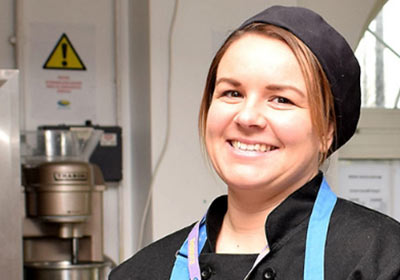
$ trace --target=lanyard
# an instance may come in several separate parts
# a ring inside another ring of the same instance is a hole
[[[304,266],[304,280],[324,280],[324,257],[326,238],[328,230],[330,218],[337,199],[336,195],[332,192],[324,177],[323,179],[310,217],[307,231]],[[205,222],[205,216],[193,228],[181,248],[177,253],[176,260],[171,275],[170,280],[201,280],[201,273],[198,258],[207,238]],[[268,245],[258,256],[255,262],[245,278],[246,279],[260,262],[265,258],[269,251]]]

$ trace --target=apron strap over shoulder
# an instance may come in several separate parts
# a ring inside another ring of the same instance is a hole
[[[307,231],[305,256],[304,273],[304,279],[309,280],[324,280],[324,261],[326,240],[327,236],[330,219],[332,213],[337,200],[336,195],[331,190],[324,177],[321,186],[311,214]]]

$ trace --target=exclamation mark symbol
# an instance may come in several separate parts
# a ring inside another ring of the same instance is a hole
[[[62,49],[63,60],[64,59],[62,62],[62,64],[65,68],[67,65],[66,57],[67,53],[67,45],[68,44],[64,43],[61,45]]]

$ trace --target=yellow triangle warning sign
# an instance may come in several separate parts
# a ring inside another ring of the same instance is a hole
[[[87,70],[84,64],[65,33],[63,33],[53,50],[47,59],[43,66],[44,69],[49,69],[70,70]]]

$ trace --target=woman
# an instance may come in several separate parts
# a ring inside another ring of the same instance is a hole
[[[400,279],[400,225],[388,217],[334,196],[318,168],[330,154],[348,141],[355,131],[360,111],[360,98],[359,67],[353,53],[343,37],[314,12],[303,8],[274,6],[249,19],[229,37],[217,53],[210,68],[200,111],[199,126],[201,135],[214,168],[228,186],[228,195],[216,199],[200,222],[179,231],[147,247],[113,271],[109,279],[336,279]]]

